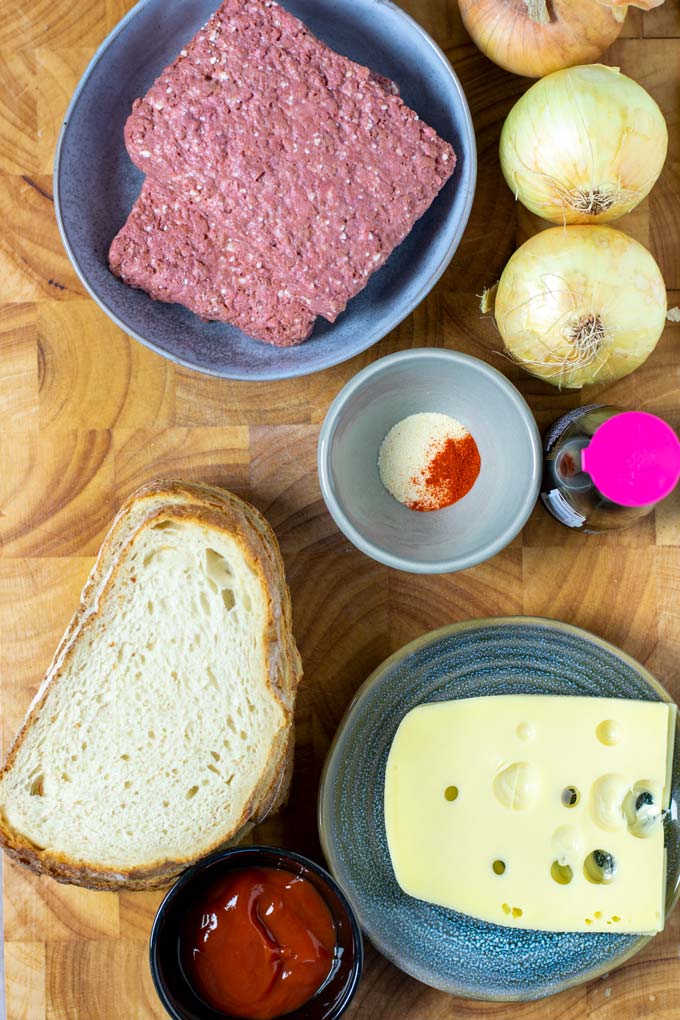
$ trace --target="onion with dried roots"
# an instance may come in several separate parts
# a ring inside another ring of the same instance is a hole
[[[500,159],[505,180],[523,205],[536,214],[555,223],[591,223],[612,221],[630,211],[648,194],[663,168],[669,142],[665,120],[657,104],[642,87],[615,68],[596,64],[560,70],[535,83],[516,103],[505,122],[500,138]]]
[[[596,61],[620,34],[628,6],[635,6],[646,10],[661,4],[663,0],[536,0],[459,0],[459,6],[465,27],[481,51],[498,65],[517,74],[538,78],[562,68]]]
[[[630,373],[645,361],[655,347],[664,327],[667,304],[665,285],[655,259],[642,245],[616,229],[602,226],[572,226],[542,231],[523,244],[509,260],[495,291],[489,291],[483,296],[482,311],[493,311],[508,355],[533,375],[560,387],[577,388],[593,383],[611,382]]]

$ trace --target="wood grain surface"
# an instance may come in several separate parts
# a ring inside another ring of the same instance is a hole
[[[529,84],[498,69],[481,56],[462,30],[455,0],[405,0],[406,7],[445,49],[465,88],[475,123],[479,152],[479,183],[470,223],[450,268],[432,294],[407,321],[373,349],[335,369],[299,381],[247,384],[215,380],[175,367],[127,338],[86,296],[62,249],[53,216],[51,169],[57,133],[70,96],[94,49],[132,3],[124,0],[0,0],[0,678],[2,747],[7,748],[68,621],[98,546],[118,505],[136,485],[161,474],[210,481],[247,497],[265,513],[279,536],[293,597],[295,629],[307,673],[297,712],[298,746],[290,805],[256,832],[256,839],[282,843],[319,858],[314,799],[322,762],[341,715],[361,681],[391,651],[433,627],[465,618],[524,613],[557,617],[593,630],[641,660],[680,698],[680,492],[637,528],[617,535],[589,537],[567,532],[537,507],[522,535],[492,561],[458,575],[422,579],[391,571],[360,555],[338,531],[324,508],[315,472],[318,429],[331,399],[360,368],[384,354],[407,347],[441,345],[477,355],[504,371],[524,392],[542,426],[579,402],[605,401],[658,413],[680,428],[680,326],[669,326],[651,360],[627,380],[580,395],[558,391],[527,376],[498,354],[499,340],[492,322],[479,315],[477,295],[496,279],[517,243],[540,226],[515,203],[501,177],[496,149],[504,116]],[[40,880],[6,862],[4,877],[6,1005],[8,1020],[149,1020],[165,1016],[150,984],[146,941],[159,894],[99,894]],[[369,947],[364,978],[347,1020],[446,1020],[457,1017],[503,1020],[678,1020],[680,1016],[680,911],[676,911],[665,931],[626,966],[596,981],[539,1004],[489,1005],[452,999],[402,975]],[[623,35],[605,57],[643,84],[657,99],[669,123],[669,163],[650,198],[619,226],[649,246],[661,264],[672,305],[680,303],[680,5],[670,0],[651,13],[630,12]]]

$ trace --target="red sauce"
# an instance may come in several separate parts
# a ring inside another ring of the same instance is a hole
[[[266,1020],[284,1015],[305,1003],[323,984],[331,969],[336,945],[335,926],[326,903],[310,882],[288,871],[269,868],[237,869],[210,890],[188,918],[183,956],[188,979],[199,996],[212,1007],[230,1016]]]

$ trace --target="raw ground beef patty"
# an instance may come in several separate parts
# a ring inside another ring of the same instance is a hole
[[[293,297],[279,278],[223,229],[208,224],[200,209],[182,200],[161,185],[147,179],[125,225],[111,244],[108,261],[113,272],[129,285],[145,290],[156,300],[180,303],[206,319],[228,321],[253,337],[280,346],[289,346],[302,342],[311,332],[315,317],[306,303]]]
[[[220,8],[135,106],[124,131],[130,157],[149,177],[171,189],[179,200],[192,202],[211,225],[217,224],[281,279],[284,289],[307,303],[313,312],[333,321],[408,233],[454,171],[455,152],[369,70],[332,51],[313,36],[303,24],[271,0],[224,0]],[[204,296],[194,296],[192,305],[172,285],[167,300],[179,300],[193,308],[205,304]]]

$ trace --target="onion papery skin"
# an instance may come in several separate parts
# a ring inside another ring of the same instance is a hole
[[[578,389],[587,384],[612,382],[634,371],[652,353],[665,326],[667,302],[664,282],[654,258],[643,246],[620,231],[604,226],[570,226],[542,231],[523,244],[510,259],[500,279],[495,298],[495,318],[509,356],[533,375],[560,387]]]
[[[550,19],[549,24],[540,24],[531,18],[524,0],[459,0],[459,7],[465,27],[480,50],[490,59],[503,68],[516,74],[534,78],[539,78],[559,69],[596,61],[618,37],[623,27],[620,10],[618,18],[609,6],[596,0],[553,0],[549,3]]]
[[[600,223],[612,221],[629,212],[648,194],[663,168],[669,143],[665,119],[654,99],[639,85],[615,68],[588,64],[556,72],[533,85],[517,102],[504,123],[500,141],[500,162],[506,182],[522,204],[537,215],[556,223]]]

